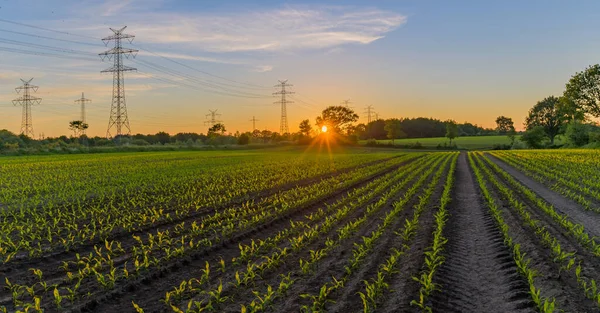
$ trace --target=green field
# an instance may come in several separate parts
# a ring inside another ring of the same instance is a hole
[[[510,139],[506,136],[475,136],[471,137],[460,137],[455,139],[454,141],[459,148],[474,150],[479,150],[490,149],[495,145],[510,144]],[[395,145],[412,145],[418,142],[426,148],[435,148],[439,145],[449,144],[448,138],[444,137],[433,137],[435,138],[402,139],[393,140]],[[377,140],[378,143],[386,144],[391,143],[391,140]],[[361,141],[360,144],[366,144],[367,141]]]
[[[459,149],[478,150],[485,150],[492,149],[494,145],[506,145],[510,144],[510,139],[506,136],[473,136],[469,137],[459,137],[454,140]],[[435,137],[433,138],[426,138],[398,139],[394,140],[394,145],[412,145],[418,142],[425,148],[435,148],[439,145],[449,144],[448,138],[444,137]],[[555,139],[555,144],[561,144],[562,140],[562,136],[557,136]],[[377,140],[378,143],[387,144],[391,143],[391,140]],[[366,144],[367,140],[362,140],[359,144]],[[517,140],[521,136],[517,135]]]

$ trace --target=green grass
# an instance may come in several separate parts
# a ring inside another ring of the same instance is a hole
[[[495,145],[510,144],[510,139],[506,136],[472,136],[470,137],[460,137],[455,139],[454,141],[459,148],[474,150],[490,149]],[[394,145],[409,145],[418,142],[426,148],[436,148],[439,144],[443,145],[444,143],[449,144],[449,140],[445,137],[436,137],[434,138],[404,139],[398,139],[394,140]],[[378,143],[391,143],[391,140],[378,140]],[[364,144],[368,141],[361,141],[360,144]]]

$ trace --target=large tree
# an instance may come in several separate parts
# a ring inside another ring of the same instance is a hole
[[[331,130],[339,134],[345,132],[348,128],[350,126],[359,119],[359,116],[351,109],[345,106],[331,106],[323,110],[321,116],[316,117],[316,123],[319,128],[325,125]]]
[[[563,125],[568,122],[569,118],[563,107],[559,98],[554,96],[550,96],[538,102],[534,107],[530,109],[529,113],[525,121],[525,125],[528,131],[537,126],[541,126],[544,130],[545,133],[550,140],[550,144],[554,144],[554,139],[560,132]]]
[[[596,117],[600,117],[600,65],[596,64],[588,67],[583,72],[578,72],[570,78],[569,82],[566,85],[564,96],[573,101],[577,109]]]
[[[496,124],[497,124],[496,130],[499,134],[503,135],[507,135],[511,141],[511,144],[514,143],[516,133],[513,120],[511,118],[503,116],[499,116],[496,120]]]
[[[301,134],[306,137],[310,137],[310,136],[312,129],[312,125],[311,127],[310,122],[307,118],[306,120],[303,120],[299,125],[299,129]]]
[[[387,137],[392,140],[392,144],[394,143],[394,139],[401,138],[405,137],[405,134],[402,129],[402,125],[400,120],[398,119],[387,119],[385,123],[385,127],[384,127],[387,133]]]
[[[514,125],[514,123],[511,118],[503,116],[499,116],[496,120],[496,124],[497,124],[496,130],[499,134],[504,135],[509,133],[510,132],[515,130]]]
[[[452,140],[458,137],[458,127],[455,121],[453,120],[449,120],[445,122],[446,124],[446,135],[445,135],[450,141],[450,145],[452,145]]]

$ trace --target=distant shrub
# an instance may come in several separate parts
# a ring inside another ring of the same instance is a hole
[[[368,139],[366,143],[367,146],[377,146],[378,144],[377,140],[373,139]]]

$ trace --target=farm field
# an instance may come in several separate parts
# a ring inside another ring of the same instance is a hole
[[[496,145],[510,145],[510,139],[506,136],[470,136],[468,137],[459,137],[453,140],[460,149],[475,150],[481,150],[492,149]],[[439,145],[449,144],[448,138],[444,137],[434,137],[436,138],[398,139],[394,140],[394,145],[413,145],[418,142],[425,148],[430,149],[434,149]],[[557,136],[554,143],[558,144],[564,143],[563,142],[562,136]],[[392,140],[377,140],[378,143],[386,144],[390,144]],[[361,144],[366,144],[367,141],[361,141]],[[517,139],[521,136],[517,134]]]
[[[490,149],[495,145],[506,145],[510,144],[510,139],[506,136],[471,136],[467,137],[457,137],[454,141],[458,147],[462,149],[477,150]],[[412,145],[418,142],[425,148],[435,149],[439,145],[449,144],[448,138],[444,137],[436,137],[432,138],[416,138],[394,139],[394,145]],[[392,140],[377,140],[378,143],[386,144],[390,144]],[[362,145],[368,141],[361,141]]]
[[[600,312],[600,291],[597,287],[600,276],[600,152],[590,150],[460,152],[404,152],[351,148],[329,152],[299,150],[170,152],[0,158],[0,312],[419,312]]]

